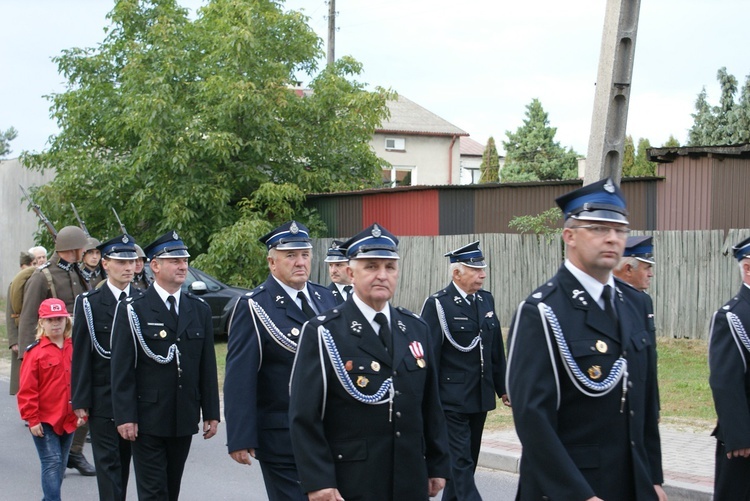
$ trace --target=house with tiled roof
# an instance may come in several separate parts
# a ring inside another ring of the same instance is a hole
[[[391,167],[383,170],[383,182],[391,186],[414,185],[444,185],[459,184],[461,176],[460,149],[460,139],[469,136],[466,132],[403,96],[399,95],[397,99],[387,102],[391,115],[375,131],[371,145],[377,155],[390,163]]]

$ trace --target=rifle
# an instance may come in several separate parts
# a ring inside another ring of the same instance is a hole
[[[127,235],[128,233],[124,225],[120,219],[114,207],[111,207],[112,210],[115,216],[120,227],[121,231],[124,235]]]
[[[89,231],[87,229],[85,223],[81,218],[74,204],[71,201],[71,206],[73,210],[75,216],[78,222],[80,227],[84,232],[86,236],[86,237],[90,237]]]
[[[50,233],[54,240],[57,236],[57,232],[54,226],[45,215],[42,211],[39,205],[34,202],[33,200],[23,187],[19,183],[19,186],[24,196],[31,205],[32,209],[46,227],[48,232]]]

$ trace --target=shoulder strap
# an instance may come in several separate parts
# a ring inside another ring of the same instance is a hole
[[[56,290],[51,273],[47,267],[41,269],[41,270],[45,277],[47,281],[48,285],[48,287],[53,298],[57,298]]]

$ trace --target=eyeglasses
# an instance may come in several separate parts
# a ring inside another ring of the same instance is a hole
[[[631,231],[630,228],[614,227],[603,225],[599,225],[592,224],[588,225],[583,225],[571,226],[571,228],[576,229],[586,229],[593,233],[596,237],[604,237],[609,235],[610,231],[614,231],[618,238],[627,238],[627,237]]]

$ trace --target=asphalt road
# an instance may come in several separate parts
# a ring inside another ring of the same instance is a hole
[[[187,501],[224,500],[267,501],[260,469],[257,463],[249,467],[237,464],[227,455],[225,427],[222,423],[216,436],[209,440],[203,440],[200,434],[194,436],[183,479],[180,499]],[[15,397],[8,395],[8,379],[0,376],[0,486],[0,500],[26,501],[42,499],[40,483],[40,465],[30,434],[19,417]],[[477,483],[485,500],[514,500],[518,476],[500,471],[480,469],[477,473]],[[63,500],[94,501],[98,499],[95,477],[82,477],[77,471],[68,469],[62,488]],[[137,500],[133,469],[128,490],[128,500]],[[90,447],[87,443],[84,452],[89,461],[93,461]]]

